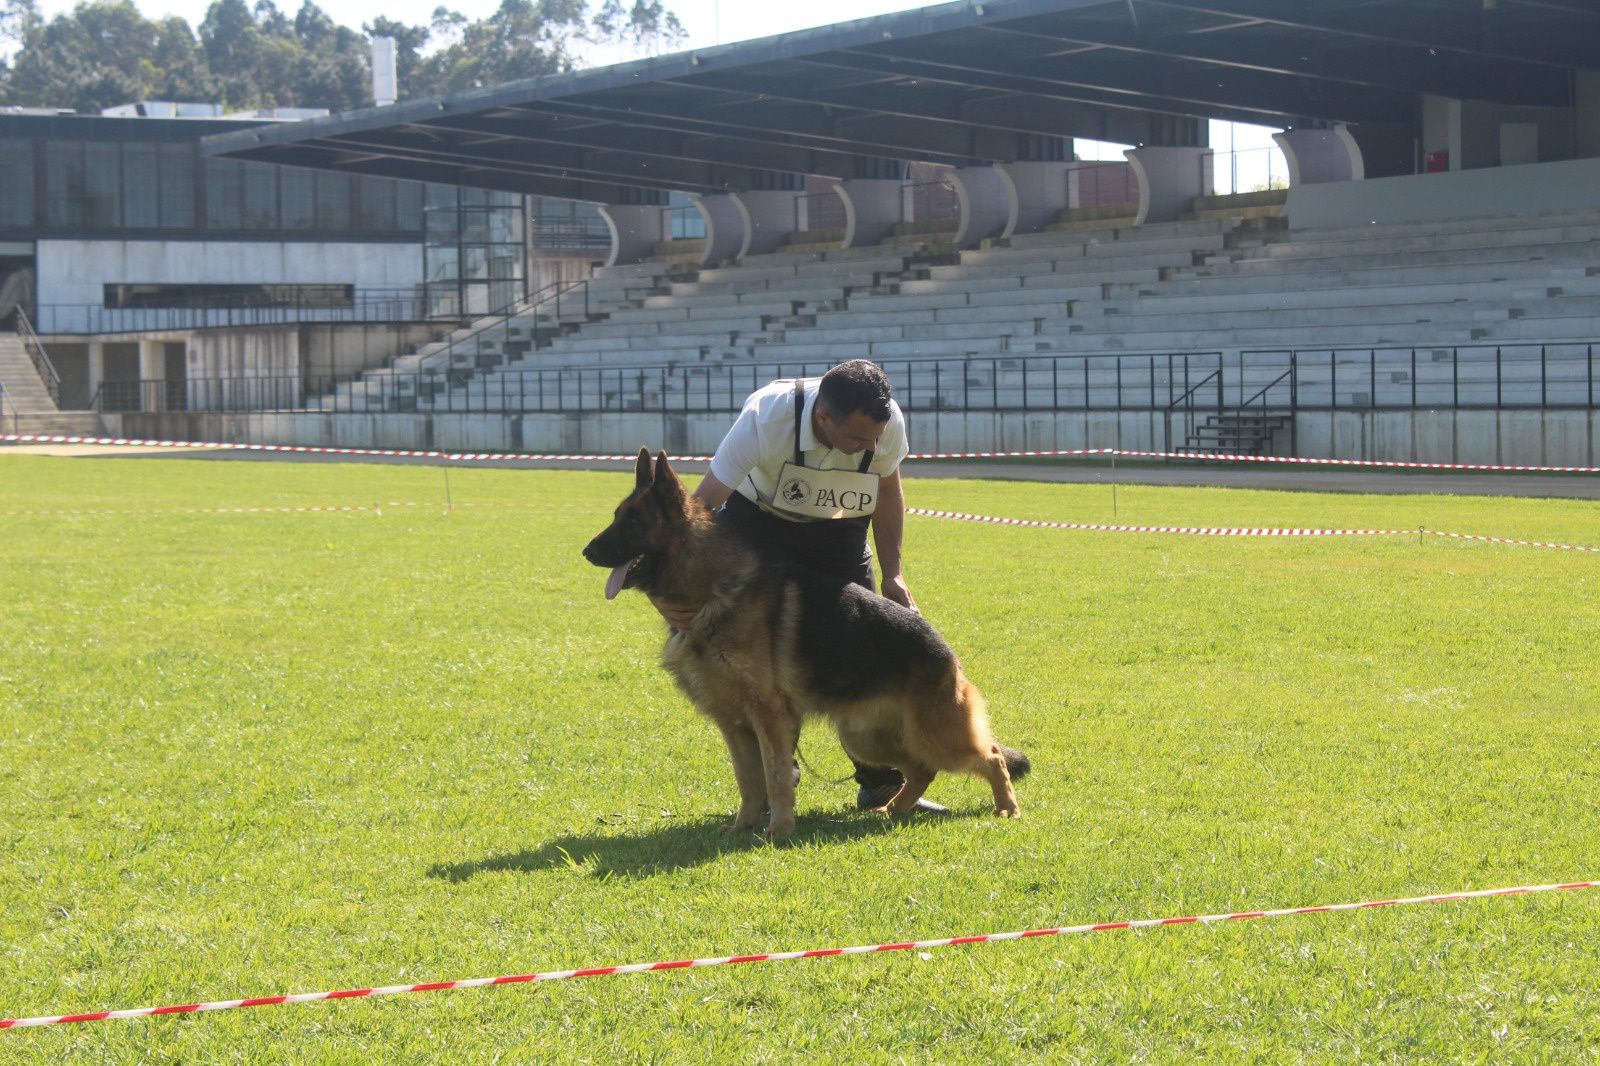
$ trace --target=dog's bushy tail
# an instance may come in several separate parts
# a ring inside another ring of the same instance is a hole
[[[1017,781],[1031,773],[1031,761],[1028,755],[1018,750],[1010,748],[1004,745],[997,744],[998,749],[1005,759],[1009,776],[1012,781]]]

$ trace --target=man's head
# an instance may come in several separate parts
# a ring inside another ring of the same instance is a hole
[[[874,446],[889,422],[892,387],[881,369],[868,360],[854,360],[837,365],[822,378],[813,418],[813,427],[822,443],[846,454],[857,454]]]

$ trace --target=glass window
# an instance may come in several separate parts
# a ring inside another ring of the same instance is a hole
[[[35,224],[34,203],[35,195],[33,142],[25,140],[0,140],[0,226],[28,227]]]
[[[120,163],[119,144],[115,142],[90,142],[85,145],[86,224],[98,228],[118,228],[121,222]]]
[[[472,187],[460,187],[458,191],[460,205],[464,207],[485,207],[489,205],[490,199],[489,190]]]
[[[459,252],[455,246],[434,247],[425,247],[425,277],[429,282],[446,281],[455,281],[459,276]]]
[[[277,168],[266,164],[245,162],[243,166],[243,188],[242,225],[249,230],[278,230],[277,178]]]
[[[86,194],[82,142],[51,141],[46,144],[46,201],[48,205],[48,223],[51,227],[78,228],[84,224]]]
[[[319,170],[316,174],[316,222],[318,230],[334,232],[351,230],[350,175]]]
[[[151,143],[129,142],[122,145],[122,217],[124,226],[136,229],[154,229],[160,226],[160,190],[158,157],[155,145]]]
[[[459,217],[456,212],[449,210],[429,209],[425,216],[425,235],[428,243],[456,243],[459,235],[458,230]]]
[[[442,208],[455,209],[458,205],[458,190],[456,186],[427,183],[426,188],[426,206],[431,209]]]
[[[399,227],[402,231],[415,232],[422,228],[423,202],[423,185],[415,182],[401,182],[396,184],[396,214]]]
[[[286,168],[281,171],[280,178],[282,214],[283,229],[306,230],[314,228],[316,224],[313,172],[304,169]]]
[[[462,277],[476,280],[489,278],[489,273],[487,249],[480,245],[465,245],[462,249],[463,256],[462,260],[463,264]]]
[[[213,158],[205,161],[206,228],[212,230],[238,230],[241,226],[242,196],[242,169],[240,164],[235,160]]]
[[[489,241],[489,212],[485,210],[462,210],[461,215],[461,240],[465,243],[483,243]]]
[[[520,211],[500,210],[492,213],[490,217],[490,241],[497,243],[521,243],[523,238],[523,219]]]
[[[365,177],[355,179],[357,214],[356,220],[358,228],[368,232],[391,232],[397,228],[395,214],[395,183],[384,179]]]
[[[160,190],[161,227],[172,229],[194,229],[195,222],[195,146],[186,144],[166,144],[159,147],[161,177]]]

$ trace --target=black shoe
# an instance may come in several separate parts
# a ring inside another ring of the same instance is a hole
[[[902,787],[900,783],[890,783],[871,788],[863,787],[859,789],[856,801],[857,808],[861,810],[875,810],[886,805]],[[948,808],[919,797],[914,808],[922,813],[942,814],[949,813]]]

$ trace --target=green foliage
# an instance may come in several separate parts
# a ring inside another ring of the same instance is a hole
[[[452,469],[450,515],[440,468],[155,459],[54,459],[0,454],[0,847],[0,1017],[1246,909],[1593,877],[1600,848],[1600,563],[1588,555],[1412,538],[1260,540],[1080,533],[908,519],[906,559],[914,591],[987,696],[998,737],[1032,754],[1020,822],[994,820],[981,783],[941,776],[930,793],[955,815],[893,826],[849,809],[848,764],[822,725],[807,728],[798,835],[783,847],[717,833],[736,796],[723,746],[656,665],[663,627],[641,595],[602,599],[603,575],[578,557],[632,475]],[[1586,1062],[1600,1043],[1600,894],[1574,894],[741,967],[0,1033],[0,1062],[776,1062],[1263,1062]],[[1597,537],[1593,502],[1122,487],[1119,519],[1142,524],[1438,528],[1588,543]],[[1049,520],[1110,521],[1108,487],[912,479],[914,505]],[[362,504],[420,502],[365,513],[181,514],[177,508]],[[18,514],[66,509],[165,510],[165,514]]]
[[[505,0],[489,18],[474,22],[441,6],[429,26],[409,26],[379,15],[360,32],[337,24],[311,0],[306,0],[292,18],[269,0],[215,0],[195,33],[182,18],[146,19],[129,0],[86,0],[70,13],[40,20],[33,0],[0,0],[0,40],[19,44],[10,67],[0,64],[0,103],[25,106],[62,106],[87,111],[144,99],[221,102],[233,108],[323,107],[342,112],[371,104],[367,41],[372,36],[395,36],[401,93],[405,99],[568,70],[581,64],[581,49],[590,44],[621,44],[637,49],[656,49],[682,38],[681,25],[657,0],[637,0],[626,10],[620,0],[608,0],[592,15],[585,0]]]

